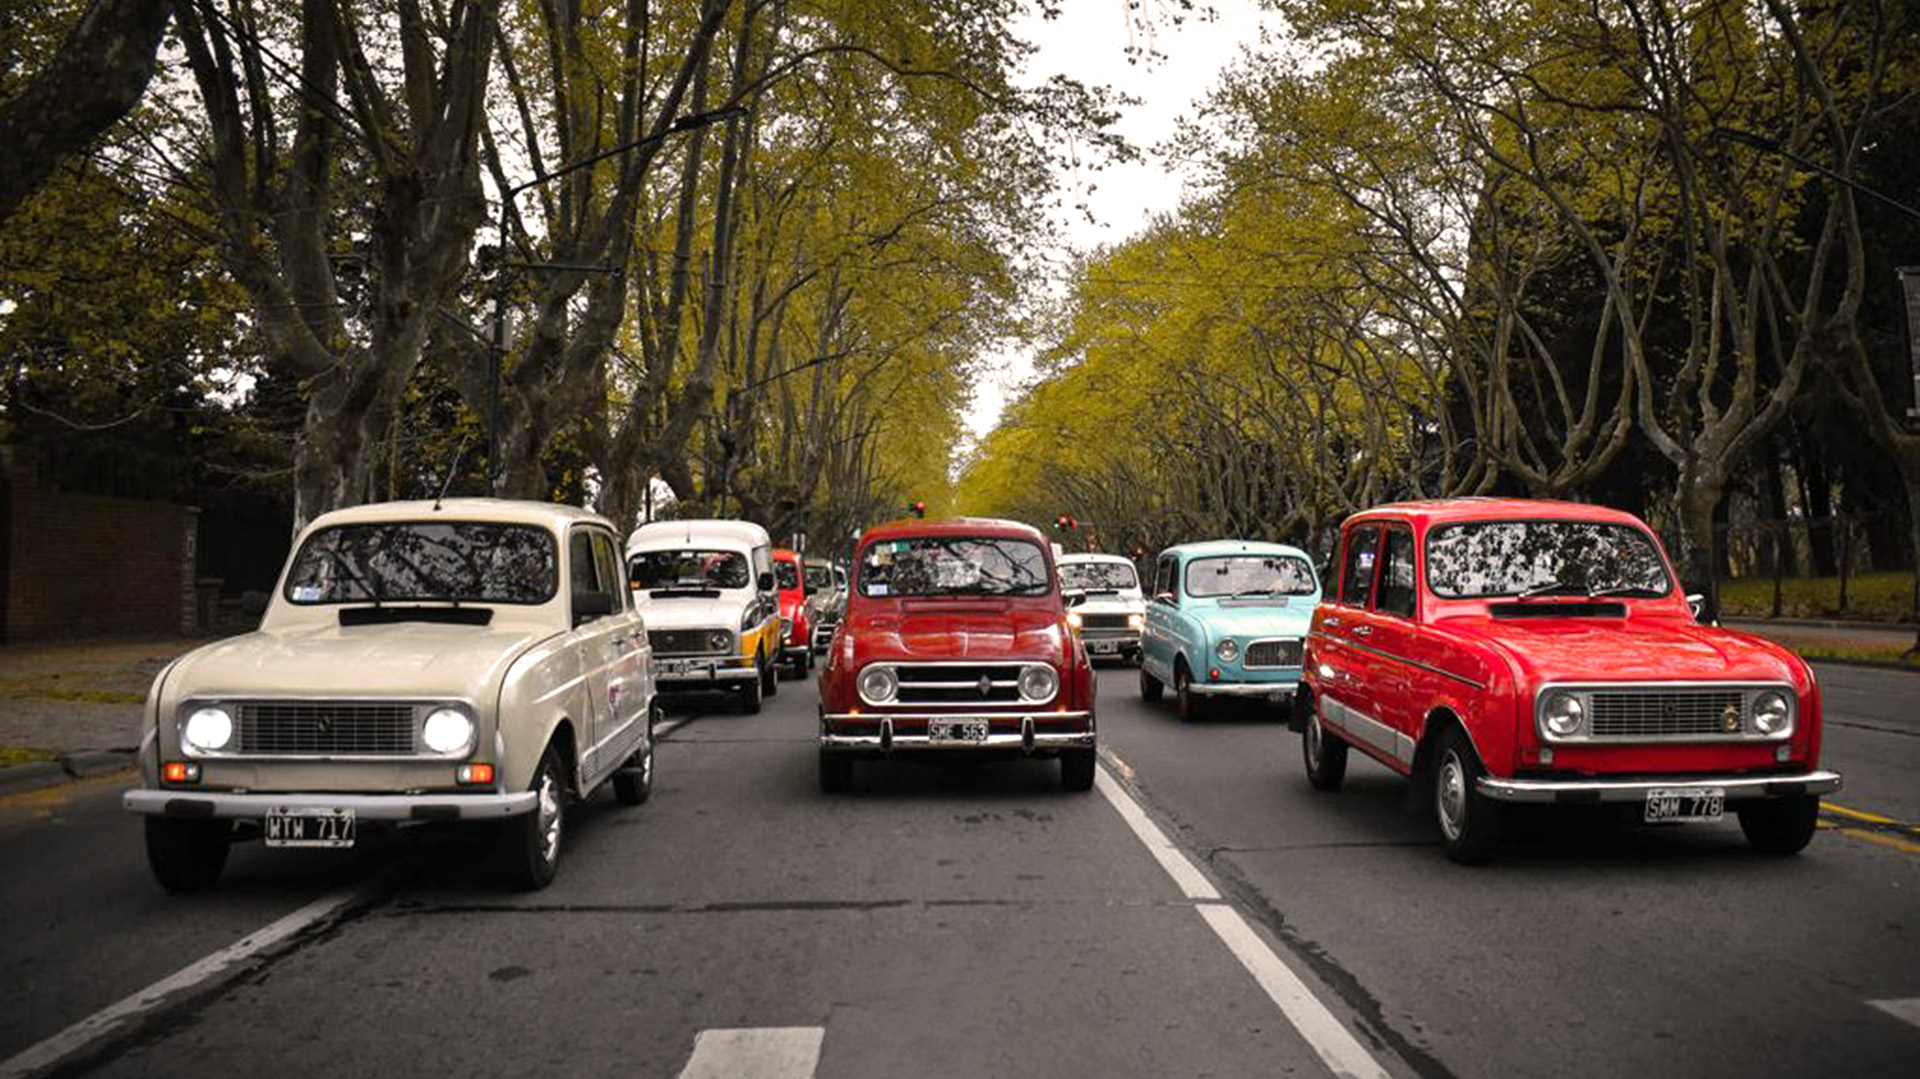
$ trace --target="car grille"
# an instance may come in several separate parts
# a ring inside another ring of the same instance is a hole
[[[274,702],[244,702],[237,705],[235,743],[232,752],[244,755],[352,755],[401,756],[414,754],[418,706],[408,703]]]
[[[1021,664],[980,664],[928,665],[900,664],[893,667],[899,681],[897,704],[908,705],[1013,704],[1020,702],[1018,680],[1021,670]],[[983,678],[989,685],[983,694],[981,687]]]
[[[1749,693],[1736,689],[1680,690],[1664,689],[1632,691],[1624,690],[1591,691],[1587,693],[1591,736],[1597,738],[1641,738],[1701,735],[1706,736],[1733,736],[1745,729]],[[1731,707],[1738,718],[1734,730],[1726,730],[1726,712]]]
[[[1082,636],[1118,636],[1130,634],[1129,614],[1123,613],[1088,613],[1082,615]]]
[[[709,637],[715,631],[710,628],[694,629],[675,629],[653,630],[648,632],[648,642],[656,655],[698,655],[723,653],[726,649],[715,650],[709,646]]]
[[[1245,649],[1243,666],[1247,669],[1300,667],[1302,659],[1302,642],[1297,638],[1256,640],[1248,643]]]

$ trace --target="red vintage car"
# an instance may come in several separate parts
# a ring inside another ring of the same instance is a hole
[[[1014,522],[966,518],[940,521],[907,520],[877,527],[863,536],[856,553],[846,612],[820,678],[820,784],[827,793],[849,789],[855,760],[924,753],[1059,757],[1062,785],[1071,790],[1089,790],[1095,775],[1096,731],[1093,672],[1083,646],[1068,625],[1050,546],[1038,529]]]
[[[772,552],[779,599],[780,637],[778,661],[787,663],[796,677],[803,677],[812,668],[811,627],[806,598],[805,575],[801,556],[792,550],[776,549]]]
[[[1316,611],[1305,648],[1305,691],[1297,696],[1292,725],[1302,736],[1307,779],[1323,792],[1340,787],[1351,746],[1411,779],[1433,809],[1446,853],[1456,861],[1475,862],[1491,854],[1508,803],[1624,804],[1643,821],[1718,820],[1732,808],[1753,847],[1790,855],[1807,845],[1815,829],[1820,795],[1839,789],[1841,776],[1819,768],[1822,701],[1811,669],[1793,653],[1754,636],[1698,623],[1658,540],[1636,516],[1591,505],[1529,500],[1462,499],[1383,506],[1354,516],[1343,525],[1337,579]]]

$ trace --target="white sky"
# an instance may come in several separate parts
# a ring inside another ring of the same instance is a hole
[[[1263,26],[1279,26],[1276,16],[1259,11],[1258,0],[1209,0],[1217,18],[1209,21],[1190,15],[1180,27],[1160,26],[1151,44],[1167,57],[1151,66],[1128,64],[1125,50],[1130,41],[1125,0],[1064,0],[1062,17],[1048,22],[1032,14],[1016,27],[1019,35],[1039,46],[1026,74],[1034,84],[1059,73],[1093,84],[1104,84],[1143,100],[1125,111],[1117,130],[1148,155],[1142,162],[1062,178],[1082,192],[1089,182],[1097,187],[1088,201],[1097,224],[1076,213],[1062,220],[1071,242],[1078,248],[1121,241],[1141,229],[1152,212],[1174,209],[1181,196],[1181,176],[1151,153],[1152,147],[1171,136],[1177,120],[1213,86],[1221,69],[1237,56],[1240,45],[1257,43]],[[1024,352],[998,357],[998,370],[978,383],[966,421],[973,438],[981,438],[992,429],[1008,396],[1032,376],[1032,354]],[[1068,206],[1082,199],[1067,198]]]

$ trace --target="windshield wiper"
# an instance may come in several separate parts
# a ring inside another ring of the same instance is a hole
[[[1578,595],[1589,598],[1594,595],[1585,583],[1552,581],[1528,588],[1518,593],[1516,598],[1522,599],[1550,595]]]
[[[1592,598],[1627,596],[1635,596],[1647,598],[1657,598],[1665,593],[1654,590],[1646,586],[1621,585],[1608,587],[1592,591],[1588,594]]]

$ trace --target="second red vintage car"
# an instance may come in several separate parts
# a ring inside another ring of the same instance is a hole
[[[1415,781],[1434,813],[1446,853],[1459,862],[1484,859],[1499,837],[1503,807],[1511,803],[1622,804],[1646,822],[1719,819],[1731,808],[1754,848],[1787,855],[1803,849],[1815,831],[1820,795],[1839,789],[1841,776],[1820,768],[1821,701],[1812,670],[1798,656],[1766,639],[1697,623],[1659,542],[1639,518],[1592,505],[1522,500],[1464,499],[1383,506],[1349,518],[1343,527],[1338,579],[1316,611],[1306,645],[1305,689],[1295,697],[1293,725],[1302,735],[1307,779],[1321,791],[1340,787],[1351,746]]]
[[[1063,786],[1084,792],[1094,785],[1097,741],[1093,673],[1083,646],[1068,625],[1050,547],[1039,530],[1016,522],[964,518],[940,521],[903,521],[875,528],[862,537],[855,558],[846,611],[820,679],[820,784],[828,793],[849,789],[855,760],[923,753],[1059,757]]]
[[[780,636],[778,659],[788,664],[795,677],[803,677],[812,668],[811,629],[807,600],[808,595],[802,559],[797,552],[777,548],[773,553],[779,600]]]

